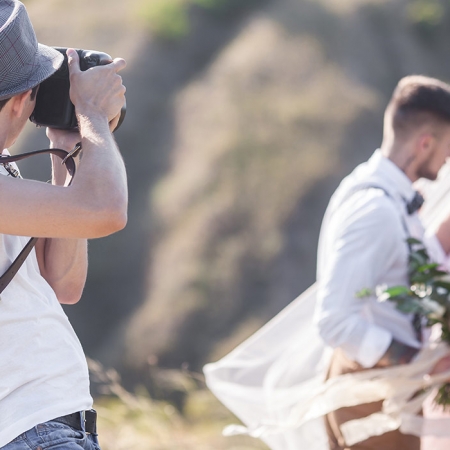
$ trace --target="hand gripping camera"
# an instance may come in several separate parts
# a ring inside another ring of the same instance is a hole
[[[67,48],[54,47],[64,55],[64,60],[60,68],[50,77],[41,83],[37,94],[35,107],[30,117],[30,121],[34,123],[38,126],[69,130],[76,130],[78,125],[75,113],[75,108],[69,97],[70,82],[69,77],[68,58],[66,54]],[[80,60],[80,69],[84,71],[99,65],[105,65],[111,63],[112,59],[108,54],[100,52],[87,50],[77,50]],[[125,104],[122,108],[119,122],[116,129],[121,125],[125,117],[126,111]]]

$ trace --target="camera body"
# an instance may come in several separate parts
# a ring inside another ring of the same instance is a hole
[[[35,107],[30,117],[30,121],[38,126],[42,126],[59,129],[72,130],[78,129],[78,125],[74,106],[70,99],[69,93],[70,87],[68,60],[66,53],[67,48],[54,47],[64,55],[64,60],[60,68],[51,76],[41,83],[37,94]],[[112,58],[106,53],[88,50],[76,50],[79,56],[81,72],[96,66],[108,64],[112,62]],[[121,111],[120,119],[116,129],[120,126],[124,119],[126,111],[125,105]]]

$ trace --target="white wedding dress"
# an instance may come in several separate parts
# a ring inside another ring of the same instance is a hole
[[[329,365],[332,349],[324,344],[312,319],[315,306],[315,285],[313,285],[252,336],[219,361],[206,365],[204,369],[207,385],[220,401],[234,413],[246,425],[230,425],[224,430],[224,434],[248,434],[261,439],[273,450],[328,450],[328,442],[323,423],[323,414],[336,407],[367,402],[383,391],[391,400],[390,410],[383,416],[379,415],[366,424],[358,423],[348,429],[348,438],[355,442],[378,431],[398,428],[400,420],[402,430],[415,433],[422,436],[422,450],[448,450],[450,446],[450,414],[434,409],[429,399],[424,402],[424,420],[415,414],[421,405],[412,405],[407,402],[410,393],[423,386],[424,375],[445,350],[443,346],[431,350],[427,356],[428,364],[420,363],[410,368],[410,373],[387,370],[388,383],[380,382],[379,377],[367,375],[351,375],[350,384],[346,384],[345,397],[339,387],[345,385],[345,380],[338,380],[331,385],[325,384],[326,371]],[[436,182],[419,182],[418,187],[424,194],[426,201],[421,211],[422,220],[427,228],[435,226],[450,212],[450,166],[444,166]],[[429,433],[436,433],[442,437],[423,436]],[[438,385],[439,379],[431,379],[430,384]],[[398,395],[404,386],[406,390]]]

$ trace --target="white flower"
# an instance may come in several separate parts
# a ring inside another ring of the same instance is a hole
[[[377,297],[377,301],[380,302],[384,302],[390,299],[391,298],[389,294],[390,293],[385,292],[383,293]]]
[[[389,287],[385,284],[381,285],[376,286],[375,293],[378,301],[382,302],[387,300],[389,297],[389,295],[385,292],[388,288]]]
[[[431,286],[427,286],[424,284],[418,284],[420,285],[415,285],[411,286],[411,291],[415,292],[415,293],[418,297],[423,298],[429,296],[432,292],[432,288]]]
[[[424,308],[428,310],[428,317],[432,319],[440,319],[444,316],[445,312],[446,311],[444,307],[437,302],[433,300],[428,297],[425,297],[421,299],[421,303]]]

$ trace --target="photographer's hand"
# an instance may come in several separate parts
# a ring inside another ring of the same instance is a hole
[[[76,113],[78,118],[87,117],[91,119],[97,118],[106,119],[108,123],[115,120],[125,102],[125,95],[126,89],[122,83],[122,79],[118,73],[126,67],[126,63],[123,59],[119,58],[114,59],[112,63],[105,65],[93,67],[85,71],[80,71],[78,53],[73,49],[68,49],[67,51],[70,76],[70,97],[75,107]]]
[[[109,122],[109,127],[111,132],[114,132],[119,123],[121,117],[121,113],[119,113],[110,121]]]

